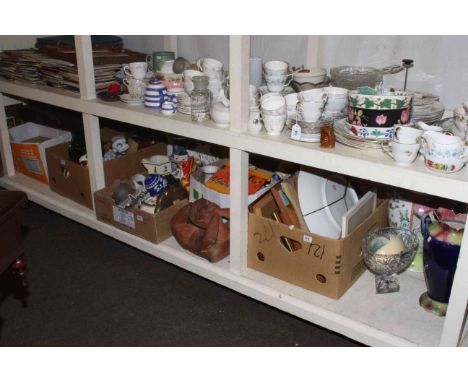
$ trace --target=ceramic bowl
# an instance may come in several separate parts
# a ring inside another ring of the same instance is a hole
[[[326,69],[320,68],[305,68],[301,71],[293,73],[293,80],[299,84],[306,83],[310,83],[316,85],[325,81],[326,77]]]

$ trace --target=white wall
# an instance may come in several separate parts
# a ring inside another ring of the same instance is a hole
[[[429,92],[439,95],[446,107],[453,108],[468,98],[468,36],[324,36],[320,38],[319,57],[320,65],[327,68],[343,65],[355,65],[370,66],[380,68],[393,64],[400,64],[402,59],[411,57],[415,62],[408,74],[408,89]],[[404,71],[396,75],[389,75],[384,77],[384,84],[393,87],[403,87],[404,79]]]
[[[321,36],[319,40],[319,65],[327,69],[341,65],[362,65],[380,68],[393,64],[399,64],[403,58],[411,58],[415,60],[415,66],[409,72],[408,89],[429,92],[439,95],[446,107],[453,108],[468,99],[468,36]],[[289,62],[291,66],[298,66],[306,62],[307,36],[251,36],[251,56],[263,56],[264,60],[281,59]],[[190,60],[202,57],[213,57],[223,62],[227,69],[229,60],[229,37],[224,35],[214,35],[210,36],[178,36],[178,54]],[[163,36],[122,36],[126,48],[147,53],[163,49]],[[0,50],[26,48],[34,46],[36,36],[0,36]],[[385,85],[395,87],[403,87],[404,73],[384,77]]]

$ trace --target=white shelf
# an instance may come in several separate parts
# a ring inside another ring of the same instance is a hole
[[[332,330],[369,345],[396,346],[437,346],[442,329],[443,319],[431,315],[423,311],[418,304],[419,295],[425,290],[424,282],[418,278],[401,275],[401,293],[385,295],[376,295],[374,291],[373,276],[367,271],[340,300],[331,299],[249,269],[245,276],[233,274],[229,268],[229,258],[214,264],[194,255],[180,247],[173,237],[157,245],[120,230],[96,219],[94,212],[55,193],[46,185],[20,174],[10,177],[0,178],[0,186],[10,189],[25,191],[30,200],[71,219],[168,262],[229,288]]]
[[[221,129],[211,122],[200,124],[192,123],[189,116],[177,114],[171,117],[163,117],[160,112],[139,106],[135,107],[119,102],[106,102],[94,98],[94,85],[90,36],[76,37],[78,60],[81,78],[81,95],[65,90],[0,79],[0,92],[54,105],[83,113],[90,168],[90,181],[93,189],[99,189],[104,183],[101,153],[96,143],[99,139],[99,116],[159,131],[196,139],[230,148],[232,184],[231,193],[231,257],[214,265],[182,249],[173,238],[156,245],[96,220],[93,212],[53,192],[46,186],[20,174],[0,179],[0,186],[25,191],[31,200],[78,222],[182,268],[258,300],[369,345],[433,346],[442,345],[455,345],[460,333],[467,300],[468,236],[464,236],[457,272],[455,276],[448,313],[445,320],[427,313],[418,305],[419,295],[426,290],[422,276],[409,273],[400,276],[401,293],[377,296],[374,291],[373,275],[365,273],[340,300],[334,300],[289,284],[246,267],[247,217],[247,186],[243,179],[247,179],[248,167],[248,152],[377,182],[468,203],[468,171],[467,167],[454,174],[444,175],[429,171],[421,159],[407,167],[401,167],[379,150],[357,150],[337,143],[334,150],[321,149],[319,145],[291,141],[285,134],[275,137],[262,133],[255,135],[240,131],[248,116],[248,107],[244,94],[248,93],[249,82],[244,69],[248,67],[250,44],[248,36],[230,36],[231,110],[231,129]],[[14,174],[5,116],[0,121],[0,140],[7,175]],[[462,345],[468,345],[468,335],[464,329]],[[310,35],[309,42],[314,41],[317,49],[319,44]]]
[[[178,113],[171,117],[162,116],[160,111],[149,109],[142,106],[131,106],[119,101],[115,102],[106,102],[98,99],[92,100],[81,100],[77,94],[59,89],[0,80],[0,91],[7,93],[106,118],[132,124],[159,131],[183,136],[219,145],[262,155],[377,182],[468,203],[468,166],[454,174],[441,174],[427,169],[421,157],[410,166],[399,166],[380,150],[359,150],[337,143],[334,149],[321,149],[319,144],[296,142],[287,137],[287,132],[279,136],[271,136],[265,133],[255,134],[243,133],[217,127],[213,122],[198,124],[192,122],[189,116]]]

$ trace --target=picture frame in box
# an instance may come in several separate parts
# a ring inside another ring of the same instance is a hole
[[[315,234],[296,228],[291,229],[287,225],[276,222],[271,218],[249,213],[247,266],[252,269],[331,298],[338,299],[354,284],[366,269],[361,252],[361,242],[366,233],[375,229],[387,226],[388,222],[388,200],[381,200],[373,213],[351,233],[346,238],[333,239]],[[300,243],[300,248],[290,252],[284,243],[285,238],[292,242]]]

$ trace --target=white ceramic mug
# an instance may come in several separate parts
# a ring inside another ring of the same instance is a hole
[[[415,128],[408,126],[399,125],[395,125],[393,129],[393,136],[394,140],[400,143],[407,144],[414,144],[419,142],[421,137],[424,133],[424,131],[420,129]]]
[[[405,165],[411,164],[416,158],[418,154],[420,147],[420,143],[409,144],[401,143],[396,141],[392,141],[388,144],[382,143],[381,146],[383,151],[397,162],[397,163]]]
[[[123,68],[124,73],[128,76],[131,76],[138,80],[142,80],[146,77],[148,66],[149,65],[145,62],[134,62],[127,65],[126,64]]]

